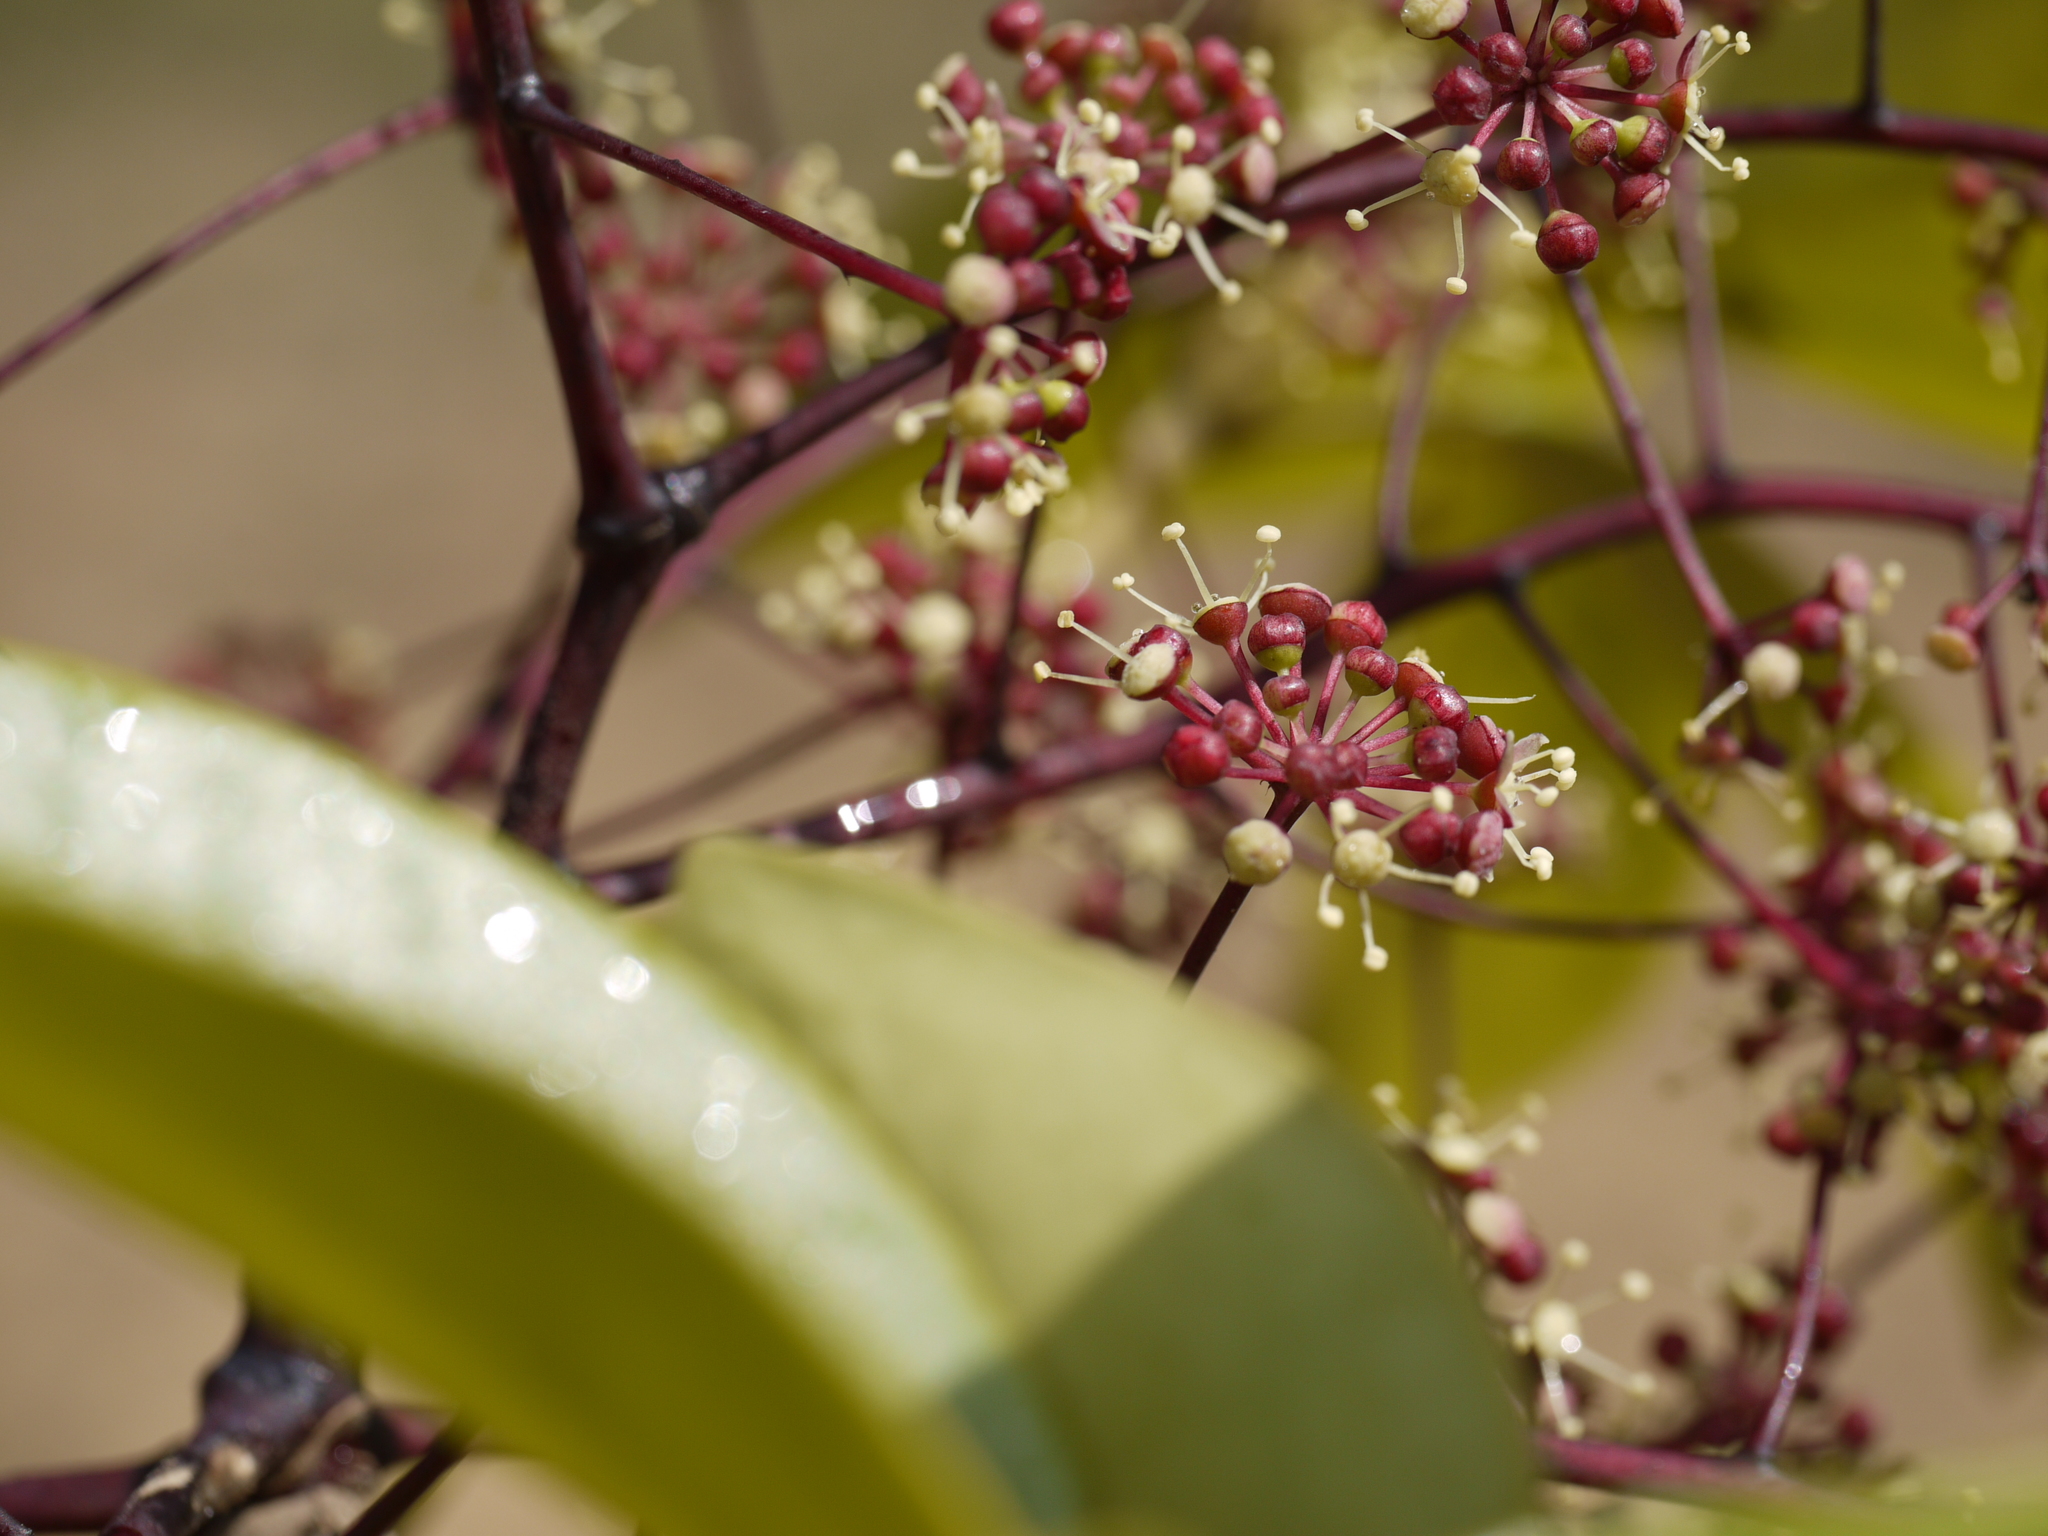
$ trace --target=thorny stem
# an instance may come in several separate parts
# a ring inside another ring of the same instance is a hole
[[[520,83],[506,105],[507,113],[535,128],[557,135],[676,187],[765,230],[791,246],[821,257],[850,277],[861,279],[907,300],[943,314],[945,305],[942,285],[836,239],[679,162],[644,149],[581,120],[553,104],[536,76]]]
[[[346,1530],[342,1536],[384,1536],[431,1491],[441,1478],[461,1460],[467,1448],[467,1440],[451,1430],[439,1435],[413,1465],[372,1501]]]
[[[1402,570],[1412,562],[1411,508],[1414,477],[1427,421],[1431,390],[1443,350],[1465,306],[1455,300],[1439,299],[1418,336],[1417,350],[1404,377],[1388,433],[1379,499],[1378,530],[1383,569],[1390,571]]]
[[[1677,252],[1684,285],[1690,392],[1702,477],[1712,485],[1724,484],[1733,476],[1728,449],[1728,399],[1719,302],[1711,237],[1708,228],[1704,168],[1694,160],[1686,160],[1676,176],[1674,218]]]
[[[1829,1193],[1837,1170],[1832,1158],[1824,1157],[1817,1161],[1808,1226],[1801,1264],[1794,1319],[1778,1384],[1769,1407],[1747,1448],[1756,1461],[1767,1466],[1775,1459],[1810,1354],[1825,1278],[1825,1252]]]
[[[453,98],[441,96],[396,111],[370,127],[348,134],[270,177],[142,258],[110,283],[55,318],[0,359],[0,389],[6,386],[40,359],[68,343],[129,297],[213,247],[227,236],[287,202],[392,149],[450,124],[459,115]]]
[[[1731,659],[1742,649],[1741,625],[1721,592],[1692,531],[1681,500],[1665,468],[1590,287],[1582,275],[1574,273],[1564,280],[1572,305],[1614,411],[1619,430],[1636,469],[1647,502],[1717,646]]]
[[[1656,800],[1663,814],[1721,876],[1758,922],[1770,928],[1791,946],[1815,978],[1841,995],[1860,998],[1869,990],[1851,960],[1778,905],[1739,865],[1728,851],[1685,811],[1678,799],[1644,757],[1630,733],[1592,683],[1568,657],[1533,612],[1517,581],[1502,582],[1500,597],[1583,718],[1648,794]]]

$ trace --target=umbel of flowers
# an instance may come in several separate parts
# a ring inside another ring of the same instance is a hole
[[[1433,147],[1381,121],[1369,107],[1357,116],[1362,132],[1390,134],[1423,158],[1421,175],[1414,186],[1346,215],[1353,230],[1364,230],[1376,209],[1421,193],[1451,210],[1457,269],[1445,284],[1451,294],[1465,293],[1464,210],[1484,197],[1516,225],[1515,243],[1531,247],[1553,272],[1576,272],[1598,256],[1599,233],[1588,218],[1565,207],[1554,177],[1556,152],[1566,151],[1573,166],[1601,169],[1612,182],[1612,214],[1624,227],[1645,224],[1669,199],[1671,165],[1684,150],[1740,181],[1750,174],[1746,159],[1721,160],[1725,135],[1704,123],[1701,80],[1724,58],[1750,50],[1747,35],[1716,25],[1687,38],[1660,82],[1660,41],[1687,37],[1682,0],[1587,0],[1583,16],[1546,4],[1535,9],[1525,36],[1514,28],[1508,5],[1474,7],[1469,0],[1405,0],[1401,22],[1418,39],[1451,41],[1468,56],[1439,79],[1433,90],[1434,111],[1408,126],[1418,134],[1471,126],[1464,141]],[[1507,201],[1485,184],[1486,152],[1500,140],[1490,168],[1496,181],[1511,192],[1543,194],[1547,211],[1539,230],[1531,232]],[[1498,17],[1499,30],[1476,32],[1475,16]]]
[[[1335,602],[1308,584],[1273,581],[1278,528],[1261,527],[1256,536],[1263,549],[1242,592],[1218,594],[1206,582],[1176,523],[1161,532],[1184,556],[1199,598],[1186,616],[1140,595],[1128,574],[1112,583],[1151,610],[1159,620],[1118,644],[1086,628],[1071,611],[1059,617],[1109,653],[1104,677],[1062,673],[1040,662],[1037,676],[1119,690],[1135,700],[1164,700],[1188,719],[1164,749],[1164,766],[1177,783],[1195,788],[1235,778],[1269,784],[1276,798],[1267,816],[1238,824],[1225,836],[1224,855],[1231,880],[1247,886],[1271,883],[1290,869],[1296,853],[1289,830],[1312,805],[1323,813],[1335,841],[1318,900],[1318,918],[1333,928],[1345,920],[1332,895],[1339,884],[1358,894],[1367,969],[1383,970],[1389,957],[1374,937],[1369,891],[1389,878],[1441,885],[1461,896],[1474,896],[1508,854],[1543,880],[1553,872],[1550,851],[1525,844],[1521,834],[1530,806],[1547,806],[1577,778],[1571,748],[1549,748],[1543,735],[1516,736],[1470,706],[1528,701],[1464,696],[1418,650],[1398,659],[1384,648],[1388,627],[1370,601]],[[1192,678],[1196,641],[1222,651],[1235,678],[1220,699]],[[1317,681],[1304,674],[1304,659],[1319,636],[1331,658]]]

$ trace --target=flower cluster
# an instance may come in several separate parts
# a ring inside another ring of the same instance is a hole
[[[1797,1280],[1792,1266],[1780,1263],[1764,1267],[1741,1263],[1714,1277],[1713,1296],[1728,1323],[1729,1341],[1720,1354],[1711,1357],[1684,1326],[1667,1325],[1657,1329],[1652,1342],[1654,1356],[1679,1389],[1660,1428],[1646,1439],[1667,1448],[1703,1454],[1725,1455],[1746,1445],[1765,1413],[1780,1379],[1788,1334],[1792,1327]],[[1825,1383],[1826,1373],[1854,1328],[1854,1309],[1845,1291],[1831,1282],[1820,1289],[1812,1341],[1780,1459],[1803,1466],[1853,1466],[1864,1456],[1878,1430],[1867,1406],[1840,1403]]]
[[[1477,1129],[1478,1114],[1455,1078],[1438,1085],[1442,1108],[1422,1127],[1402,1114],[1400,1090],[1385,1082],[1372,1089],[1372,1098],[1389,1123],[1391,1140],[1408,1154],[1422,1176],[1423,1189],[1456,1237],[1477,1278],[1493,1277],[1515,1286],[1541,1285],[1503,1318],[1508,1346],[1530,1362],[1533,1417],[1569,1439],[1585,1434],[1584,1408],[1597,1382],[1618,1388],[1634,1399],[1648,1398],[1656,1389],[1653,1376],[1626,1367],[1593,1347],[1586,1337],[1585,1318],[1618,1300],[1645,1301],[1654,1293],[1650,1276],[1636,1269],[1622,1272],[1614,1290],[1573,1301],[1558,1294],[1559,1274],[1585,1270],[1592,1261],[1587,1244],[1572,1238],[1559,1245],[1554,1270],[1520,1203],[1503,1191],[1498,1155],[1507,1150],[1531,1156],[1541,1147],[1535,1125],[1547,1112],[1540,1098],[1525,1097],[1520,1114],[1485,1130]]]
[[[2017,383],[2025,373],[2018,332],[2018,307],[2011,288],[2013,270],[2027,231],[2048,217],[2048,177],[2024,169],[1995,166],[1976,160],[1960,160],[1953,168],[1950,184],[1952,198],[1971,216],[1963,247],[1977,284],[1973,308],[1986,343],[1988,368],[1998,383]]]
[[[1244,55],[1218,35],[1190,40],[1180,28],[1156,23],[1140,30],[1072,21],[1050,26],[1040,0],[1004,0],[989,17],[990,38],[1023,63],[1014,103],[956,54],[919,91],[919,106],[935,115],[933,163],[906,149],[893,162],[897,175],[964,180],[969,198],[961,218],[942,229],[944,243],[959,248],[973,231],[988,254],[1009,264],[1026,313],[1058,303],[1103,319],[1118,318],[1130,304],[1129,269],[1141,252],[1163,259],[1183,243],[1227,302],[1242,292],[1217,266],[1203,228],[1220,219],[1277,247],[1287,241],[1286,225],[1259,219],[1231,199],[1256,207],[1272,197],[1285,121],[1265,82],[1272,63],[1259,49]]]
[[[1516,737],[1470,706],[1528,702],[1467,696],[1451,686],[1420,650],[1398,660],[1383,648],[1388,627],[1370,601],[1335,602],[1308,584],[1273,581],[1278,528],[1257,530],[1263,550],[1241,594],[1213,592],[1184,542],[1182,525],[1168,524],[1161,535],[1180,549],[1199,596],[1188,618],[1137,593],[1128,574],[1113,582],[1159,617],[1120,645],[1094,632],[1071,610],[1058,617],[1109,653],[1105,677],[1082,676],[1039,663],[1038,676],[1118,690],[1133,700],[1165,700],[1189,719],[1163,753],[1167,773],[1186,788],[1240,778],[1270,785],[1276,798],[1269,816],[1235,825],[1223,842],[1230,879],[1246,886],[1271,883],[1292,867],[1295,849],[1288,830],[1312,804],[1321,810],[1335,839],[1318,902],[1318,918],[1333,928],[1345,921],[1331,894],[1339,883],[1359,896],[1366,968],[1384,969],[1388,953],[1374,940],[1369,890],[1391,877],[1444,886],[1461,896],[1474,896],[1509,852],[1540,879],[1549,879],[1554,861],[1547,848],[1525,846],[1520,835],[1529,807],[1549,805],[1577,779],[1571,748],[1549,748],[1541,735]],[[1237,697],[1219,698],[1192,677],[1197,640],[1223,653]],[[1318,685],[1303,673],[1311,640],[1321,640],[1330,657]],[[1391,794],[1416,797],[1404,810],[1385,798]]]
[[[1389,134],[1422,157],[1422,175],[1412,187],[1346,215],[1353,230],[1364,230],[1376,209],[1421,193],[1451,209],[1457,268],[1445,285],[1452,295],[1465,293],[1464,210],[1484,197],[1515,224],[1514,243],[1532,248],[1552,271],[1581,270],[1599,254],[1599,232],[1586,216],[1566,208],[1553,178],[1555,149],[1562,148],[1577,166],[1602,168],[1611,179],[1613,217],[1624,226],[1642,225],[1660,210],[1670,195],[1670,165],[1685,148],[1740,181],[1750,174],[1744,158],[1722,162],[1723,133],[1704,124],[1701,79],[1724,58],[1749,51],[1748,35],[1717,25],[1690,36],[1661,84],[1658,39],[1678,39],[1687,33],[1682,0],[1589,0],[1584,16],[1542,6],[1525,39],[1510,26],[1476,37],[1465,28],[1473,10],[1470,0],[1404,0],[1401,20],[1414,37],[1451,40],[1471,58],[1444,75],[1433,88],[1434,114],[1416,125],[1420,130],[1477,125],[1466,142],[1433,148],[1378,119],[1370,107],[1357,114],[1361,131]],[[1493,157],[1492,173],[1502,186],[1516,192],[1545,192],[1549,211],[1538,232],[1529,230],[1507,202],[1487,186],[1482,171],[1487,146],[1500,134],[1512,135]],[[1602,48],[1604,60],[1584,62]]]

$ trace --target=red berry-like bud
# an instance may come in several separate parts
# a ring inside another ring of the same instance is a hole
[[[1824,588],[1826,595],[1841,608],[1850,613],[1868,612],[1875,589],[1875,581],[1867,564],[1857,556],[1845,554],[1836,558],[1830,565]]]
[[[1330,599],[1318,590],[1303,583],[1286,583],[1269,588],[1258,600],[1261,615],[1291,614],[1301,620],[1307,635],[1322,630],[1333,608]]]
[[[1744,946],[1744,934],[1740,929],[1723,926],[1711,929],[1706,936],[1706,953],[1709,966],[1717,973],[1732,974],[1741,968]]]
[[[1330,745],[1316,741],[1305,741],[1296,744],[1291,750],[1286,767],[1286,782],[1295,792],[1311,800],[1321,800],[1347,786],[1344,769],[1349,766]]]
[[[1311,687],[1305,679],[1294,675],[1281,675],[1268,680],[1262,689],[1262,694],[1269,708],[1277,715],[1290,718],[1299,712],[1311,697]]]
[[[1008,430],[1014,434],[1024,434],[1037,429],[1045,419],[1046,411],[1043,398],[1034,391],[1026,390],[1012,399]]]
[[[1844,1412],[1838,1421],[1836,1431],[1838,1439],[1845,1448],[1852,1451],[1862,1451],[1875,1439],[1876,1427],[1874,1418],[1868,1410],[1860,1406],[1851,1408]]]
[[[1091,408],[1088,393],[1080,387],[1068,385],[1072,392],[1056,410],[1050,410],[1052,402],[1048,397],[1048,413],[1041,429],[1046,437],[1054,441],[1065,441],[1086,426],[1090,416]]]
[[[1516,138],[1502,149],[1497,165],[1497,175],[1504,184],[1516,190],[1531,191],[1546,185],[1552,176],[1552,163],[1548,148],[1541,140],[1533,138]]]
[[[1027,256],[1038,242],[1041,221],[1038,209],[1022,190],[1009,182],[998,182],[984,194],[975,212],[976,227],[987,250],[1005,259]]]
[[[1504,820],[1497,810],[1480,810],[1465,818],[1457,839],[1456,856],[1461,869],[1482,876],[1489,874],[1498,863],[1504,850]]]
[[[1467,719],[1460,729],[1460,748],[1458,766],[1474,779],[1487,777],[1498,768],[1507,750],[1506,733],[1486,716],[1474,716]]]
[[[1669,196],[1670,184],[1668,178],[1654,172],[1645,172],[1624,177],[1615,187],[1613,210],[1617,221],[1627,227],[1641,226],[1660,210]]]
[[[1005,0],[991,12],[987,22],[988,35],[995,46],[1007,52],[1020,53],[1028,49],[1037,39],[1045,26],[1046,12],[1039,0]]]
[[[1805,1156],[1810,1148],[1800,1125],[1798,1113],[1790,1107],[1777,1110],[1766,1123],[1764,1138],[1769,1147],[1783,1157],[1796,1160]]]
[[[1570,130],[1570,144],[1572,156],[1577,163],[1590,166],[1599,163],[1614,152],[1617,140],[1617,130],[1612,121],[1603,117],[1580,119]]]
[[[1207,110],[1207,97],[1196,77],[1190,71],[1167,75],[1159,87],[1161,98],[1175,118],[1185,123],[1199,117]]]
[[[1566,59],[1575,59],[1582,56],[1590,47],[1590,30],[1583,19],[1575,15],[1563,14],[1555,18],[1549,35],[1552,46]]]
[[[1041,163],[1032,163],[1018,172],[1014,184],[1029,199],[1043,222],[1066,221],[1072,209],[1073,195],[1071,187],[1048,166]]]
[[[1417,690],[1411,702],[1411,719],[1422,725],[1438,725],[1457,732],[1470,720],[1470,709],[1462,695],[1448,684],[1439,681],[1427,684]]]
[[[1373,647],[1361,645],[1347,651],[1344,660],[1346,681],[1352,692],[1362,697],[1375,697],[1386,692],[1398,678],[1398,665],[1391,656]]]
[[[1388,628],[1375,605],[1365,600],[1346,600],[1333,605],[1325,622],[1326,638],[1333,651],[1344,652],[1360,646],[1377,647],[1384,642]]]
[[[1660,1363],[1673,1370],[1682,1370],[1690,1363],[1693,1355],[1693,1347],[1690,1337],[1682,1328],[1668,1327],[1659,1331],[1654,1342],[1654,1352]]]
[[[1175,782],[1186,788],[1198,788],[1215,782],[1223,776],[1229,765],[1231,754],[1230,746],[1220,731],[1189,723],[1179,728],[1170,738],[1162,756],[1163,765]]]
[[[1682,0],[1640,0],[1635,15],[1636,24],[1654,36],[1671,39],[1681,36],[1685,30],[1685,18]]]
[[[1500,1252],[1492,1255],[1495,1268],[1502,1278],[1512,1284],[1523,1285],[1530,1284],[1541,1278],[1547,1266],[1547,1257],[1540,1240],[1529,1234],[1525,1234]]]
[[[1639,0],[1588,0],[1587,11],[1588,16],[1604,22],[1624,25],[1634,20],[1638,11]]]
[[[1791,643],[1805,650],[1830,653],[1839,647],[1842,630],[1842,610],[1832,602],[1822,599],[1809,599],[1796,605],[1790,616],[1787,635]]]
[[[1087,49],[1091,59],[1106,67],[1126,66],[1135,62],[1136,58],[1132,41],[1122,29],[1114,27],[1104,27],[1094,30]]]
[[[982,115],[987,103],[987,88],[977,73],[963,61],[944,82],[943,89],[946,96],[964,118],[970,121]]]
[[[1475,124],[1484,120],[1493,107],[1493,88],[1479,70],[1468,65],[1459,65],[1442,77],[1433,89],[1433,100],[1444,121],[1451,124]]]
[[[1139,43],[1141,58],[1164,76],[1185,70],[1192,64],[1192,51],[1180,32],[1170,26],[1154,23],[1146,26],[1140,33]]]
[[[1016,313],[1021,316],[1036,313],[1052,306],[1056,295],[1055,277],[1051,268],[1044,262],[1026,259],[1009,262],[1008,269],[1016,286],[1017,298]]]
[[[1538,235],[1536,252],[1548,269],[1560,274],[1576,272],[1592,262],[1600,251],[1598,230],[1584,216],[1559,208],[1547,217]]]
[[[774,350],[773,367],[794,385],[803,386],[813,381],[823,369],[827,360],[825,343],[817,332],[807,329],[792,332],[783,337]]]
[[[632,386],[641,387],[649,383],[660,369],[661,353],[659,345],[644,332],[628,331],[615,338],[610,348],[612,366],[623,381]]]
[[[1249,621],[1249,606],[1240,599],[1224,599],[1203,609],[1195,617],[1193,623],[1197,634],[1208,643],[1225,646],[1242,636]]]
[[[1503,86],[1518,82],[1527,61],[1526,47],[1512,31],[1498,31],[1479,40],[1476,46],[1481,70],[1490,80]]]
[[[1617,87],[1631,90],[1648,80],[1655,71],[1657,62],[1656,53],[1649,43],[1639,38],[1628,38],[1617,43],[1610,54],[1607,65],[1607,73]]]
[[[1404,701],[1413,699],[1418,692],[1427,685],[1441,680],[1438,674],[1424,663],[1412,660],[1403,660],[1398,665],[1393,686],[1396,696]]]
[[[1216,716],[1215,725],[1224,737],[1232,755],[1245,758],[1255,751],[1263,733],[1263,723],[1253,706],[1241,700],[1233,700],[1224,704]]]
[[[1270,671],[1285,672],[1299,663],[1307,635],[1307,629],[1302,619],[1291,613],[1266,614],[1252,624],[1247,635],[1247,647],[1260,665]]]
[[[1837,1286],[1830,1284],[1823,1286],[1816,1313],[1813,1341],[1815,1348],[1825,1351],[1837,1344],[1854,1326],[1854,1311],[1848,1296]]]
[[[1195,67],[1219,94],[1234,97],[1243,89],[1244,81],[1242,59],[1237,49],[1223,37],[1209,34],[1195,42],[1193,49]]]
[[[1050,96],[1064,81],[1064,72],[1051,59],[1043,59],[1027,68],[1019,84],[1020,95],[1028,104],[1037,105]]]
[[[1403,848],[1418,868],[1429,869],[1443,861],[1454,847],[1460,830],[1459,818],[1454,811],[1439,810],[1432,806],[1421,811],[1403,826],[1397,836]]]
[[[1411,740],[1411,761],[1417,776],[1431,782],[1442,782],[1451,778],[1456,770],[1458,751],[1457,733],[1445,726],[1431,726],[1418,731]]]
[[[1046,59],[1064,72],[1072,74],[1077,71],[1086,55],[1094,36],[1093,29],[1081,21],[1068,21],[1058,24],[1045,38],[1042,49]]]
[[[1650,171],[1662,163],[1672,144],[1672,132],[1661,119],[1649,116],[1638,116],[1623,122],[1617,130],[1617,158],[1625,168],[1640,172]]]
[[[1085,307],[1088,314],[1095,318],[1110,321],[1121,318],[1130,308],[1132,296],[1126,269],[1123,265],[1111,266],[1104,280],[1101,291],[1097,298]]]
[[[1002,488],[1008,479],[1012,461],[1011,454],[995,439],[976,439],[967,442],[961,450],[960,490],[969,495],[984,496]]]

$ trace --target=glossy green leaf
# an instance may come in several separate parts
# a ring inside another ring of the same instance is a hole
[[[1020,1322],[1022,1351],[1072,1447],[1090,1512],[1118,1527],[1235,1536],[1399,1535],[1474,1530],[1522,1507],[1527,1475],[1519,1427],[1468,1285],[1456,1274],[1445,1239],[1365,1127],[1329,1095],[1306,1052],[1275,1032],[1168,994],[1161,974],[1104,950],[821,855],[719,838],[686,854],[672,930],[788,1027],[872,1114],[970,1239]]]
[[[244,1256],[263,1287],[341,1333],[385,1350],[508,1442],[548,1458],[659,1530],[981,1533],[1014,1523],[995,1467],[1049,1519],[1061,1516],[1058,1453],[1014,1371],[1004,1313],[934,1208],[831,1089],[707,971],[589,900],[554,871],[322,745],[125,676],[9,650],[0,667],[0,1117]]]

